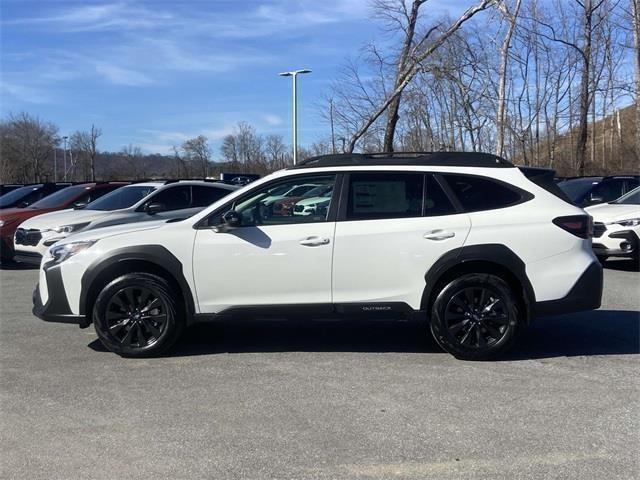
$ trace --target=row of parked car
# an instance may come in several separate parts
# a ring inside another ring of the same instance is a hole
[[[188,218],[241,186],[237,184],[203,181],[171,180],[133,183],[125,182],[105,182],[74,184],[62,183],[29,185],[11,189],[0,197],[0,234],[3,261],[14,260],[26,263],[39,264],[43,255],[49,247],[73,233],[121,224],[157,220],[164,221]],[[325,215],[330,201],[333,185],[318,181],[294,186],[283,186],[275,188],[261,201],[262,215],[285,216]]]

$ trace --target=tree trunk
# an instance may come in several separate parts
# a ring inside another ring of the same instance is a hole
[[[640,0],[631,0],[632,5],[633,23],[633,30],[635,57],[636,108],[636,119],[635,144],[636,156],[640,159],[640,101],[639,97],[640,93],[640,4]]]
[[[405,31],[405,39],[398,61],[396,68],[396,76],[394,86],[394,91],[398,88],[402,80],[403,74],[406,70],[408,61],[413,45],[416,24],[420,7],[426,0],[414,0],[412,4],[411,12],[407,19],[407,25]],[[394,152],[394,141],[395,133],[399,117],[399,111],[402,91],[395,96],[389,105],[383,147],[383,152]]]
[[[585,167],[588,132],[588,117],[591,97],[590,86],[591,49],[592,35],[592,28],[593,10],[591,0],[585,0],[584,7],[583,43],[581,51],[583,64],[581,75],[578,136],[576,146],[576,154],[577,174],[582,177],[585,172]]]
[[[497,115],[497,138],[496,155],[503,156],[504,150],[505,117],[506,103],[506,80],[510,45],[514,30],[515,30],[516,22],[521,3],[521,0],[517,0],[513,14],[509,13],[503,3],[503,13],[509,24],[507,32],[503,40],[500,53],[501,57],[499,80],[498,104]]]

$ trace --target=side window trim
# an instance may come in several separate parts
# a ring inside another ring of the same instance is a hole
[[[432,174],[436,182],[442,189],[456,211],[456,214],[465,213],[465,211],[461,203],[453,191],[440,172],[433,172]]]
[[[335,222],[338,214],[338,206],[341,201],[343,180],[344,174],[340,172],[330,171],[325,172],[317,172],[312,174],[306,173],[301,173],[297,175],[286,176],[261,185],[252,189],[242,196],[238,197],[216,209],[193,226],[194,229],[209,229],[213,227],[207,225],[209,218],[226,212],[235,208],[236,204],[243,201],[254,193],[256,189],[260,189],[285,182],[292,179],[303,177],[317,177],[335,175],[334,190],[326,220],[322,222],[310,222],[307,224],[316,223],[328,223]],[[292,225],[293,223],[282,225]],[[337,193],[337,197],[334,195]]]

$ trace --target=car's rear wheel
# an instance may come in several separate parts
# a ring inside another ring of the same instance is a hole
[[[507,283],[497,276],[486,274],[466,274],[445,284],[438,294],[433,304],[430,322],[431,331],[438,344],[445,350],[460,359],[473,360],[483,360],[493,358],[504,353],[514,344],[519,328],[519,311],[517,298]]]
[[[98,337],[107,349],[123,356],[136,357],[159,355],[172,346],[181,334],[184,323],[168,282],[164,278],[148,273],[130,273],[117,278],[105,286],[99,294],[94,305],[93,314],[93,321]]]

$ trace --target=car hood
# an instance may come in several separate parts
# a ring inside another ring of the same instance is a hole
[[[155,229],[159,228],[166,224],[167,220],[163,218],[162,220],[123,224],[79,232],[71,235],[56,244],[59,245],[78,241],[93,240],[98,240],[122,234],[125,234],[139,231]]]
[[[25,208],[16,208],[4,209],[0,210],[0,219],[6,222],[12,221],[18,219],[28,219],[50,211],[50,209],[31,209],[27,207]]]
[[[20,227],[24,228],[44,230],[65,225],[69,225],[89,222],[106,217],[113,212],[90,210],[74,210],[72,209],[42,214],[34,217],[24,222]]]
[[[605,203],[585,208],[585,211],[594,218],[594,221],[598,222],[607,223],[627,219],[640,217],[640,206],[636,205],[612,204]]]

